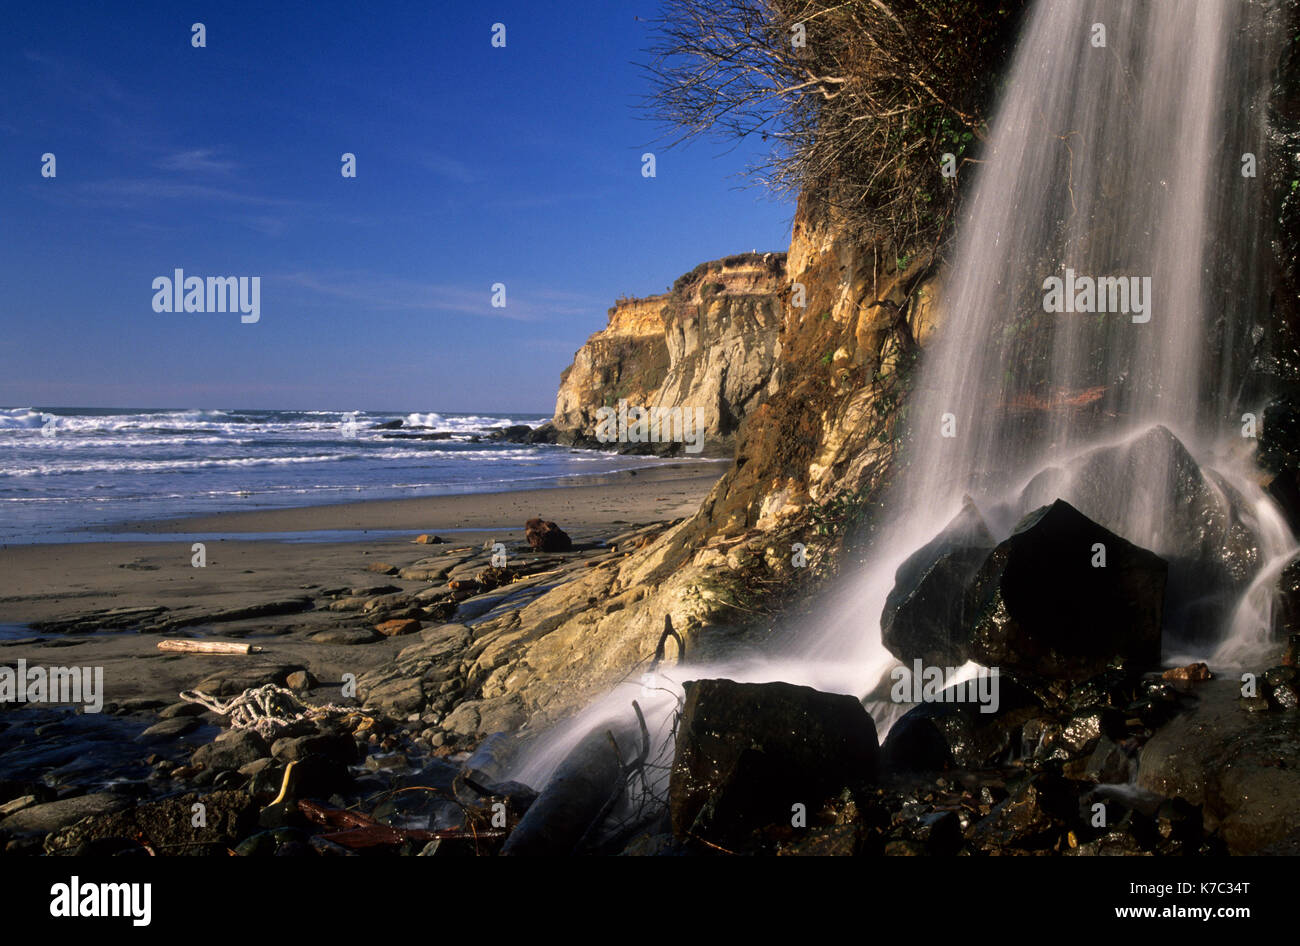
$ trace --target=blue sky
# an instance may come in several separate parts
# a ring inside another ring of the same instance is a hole
[[[8,3],[0,42],[0,241],[0,367],[0,405],[527,411],[550,412],[560,373],[618,295],[654,294],[701,261],[743,251],[786,249],[793,210],[737,178],[753,152],[710,140],[669,150],[637,106],[650,88],[640,68],[656,2],[533,2],[345,4]],[[261,276],[261,320],[248,326],[229,313],[154,313],[152,280],[177,268],[192,276]],[[642,178],[640,157],[648,149],[657,155],[657,178]],[[339,174],[344,151],[357,155],[357,179]],[[57,177],[41,178],[41,155],[56,155]],[[491,286],[506,284],[506,309],[490,306]],[[190,45],[195,21],[206,26],[207,48]],[[506,25],[506,48],[490,45],[494,22]]]

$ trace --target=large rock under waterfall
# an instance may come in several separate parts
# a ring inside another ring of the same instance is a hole
[[[1066,463],[1040,472],[1022,491],[1017,507],[1024,512],[1061,498],[1104,527],[1142,544],[1169,561],[1169,612],[1165,620],[1170,630],[1185,641],[1207,640],[1220,633],[1230,610],[1259,567],[1259,530],[1247,501],[1220,473],[1198,464],[1180,440],[1164,426],[1155,426],[1126,442],[1093,449]]]
[[[874,721],[856,698],[785,683],[739,683],[724,679],[688,681],[668,791],[672,829],[680,839],[691,835],[724,844],[740,842],[756,828],[774,824],[791,824],[793,806],[800,804],[809,812],[846,787],[859,787],[874,778],[879,744]]]
[[[974,505],[967,499],[961,511],[941,533],[902,563],[895,574],[895,585],[887,598],[881,618],[882,640],[887,649],[902,659],[920,659],[928,666],[955,666],[964,663],[964,628],[970,624],[965,611],[966,597],[964,591],[997,543]]]
[[[1158,664],[1167,566],[1164,560],[1095,523],[1066,502],[1059,500],[1030,514],[973,569],[969,563],[978,547],[956,543],[941,546],[930,567],[899,568],[900,582],[913,581],[914,585],[894,588],[881,623],[889,628],[884,640],[889,650],[907,665],[918,659],[933,665],[958,666],[970,660],[1032,678],[1079,680],[1095,675],[1117,662],[1142,667]],[[964,511],[953,534],[972,535],[970,513]],[[961,567],[951,564],[959,555]]]
[[[1011,536],[992,552],[968,588],[969,608],[978,614],[968,641],[967,656],[982,664],[1032,676],[1081,681],[1117,663],[1147,667],[1159,664],[1167,564],[1161,557],[1131,543],[1089,519],[1065,501],[1059,500],[1023,519]]]

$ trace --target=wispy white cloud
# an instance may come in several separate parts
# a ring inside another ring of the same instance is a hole
[[[364,305],[372,310],[406,310],[451,313],[527,322],[536,322],[555,317],[603,313],[606,306],[591,296],[560,290],[546,289],[507,291],[506,306],[499,308],[491,306],[492,286],[473,287],[443,284],[368,273],[336,273],[325,275],[308,272],[296,272],[274,277],[304,290]]]
[[[156,164],[160,169],[195,173],[228,173],[239,166],[234,162],[217,158],[215,149],[203,148],[175,152],[165,156]]]

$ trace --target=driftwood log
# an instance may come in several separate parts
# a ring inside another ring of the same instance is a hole
[[[223,655],[244,655],[261,652],[262,648],[247,643],[170,639],[158,642],[157,649],[161,651],[176,653],[189,653]]]

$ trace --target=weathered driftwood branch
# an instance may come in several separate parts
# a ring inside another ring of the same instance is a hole
[[[252,644],[227,642],[169,639],[161,641],[157,644],[157,649],[164,652],[209,654],[222,655],[244,655],[262,652],[262,648]]]

